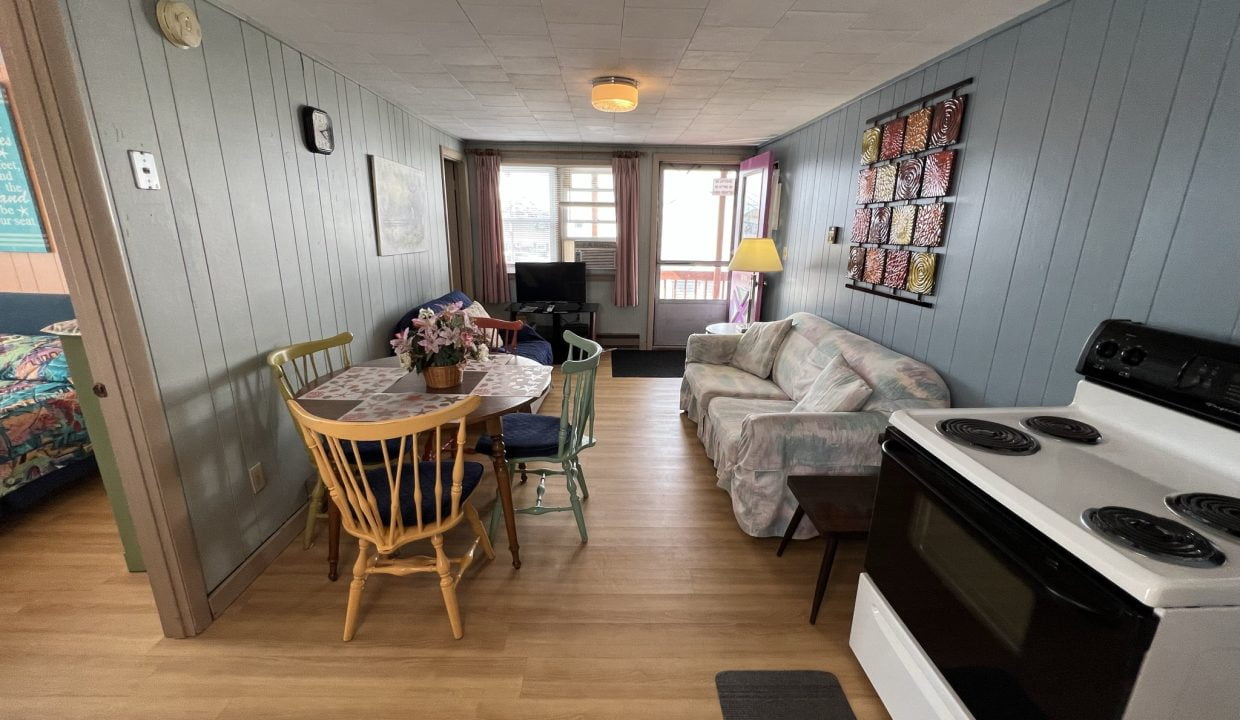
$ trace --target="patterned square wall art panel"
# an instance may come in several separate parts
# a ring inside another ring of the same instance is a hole
[[[869,227],[871,220],[871,210],[867,208],[859,208],[855,210],[852,227],[851,242],[861,244],[866,242],[869,232]]]
[[[924,108],[907,116],[903,149],[904,154],[919,152],[926,149],[933,110],[932,108]]]
[[[881,284],[883,278],[885,267],[885,260],[887,251],[879,248],[870,248],[866,252],[865,266],[862,281],[873,284]]]
[[[864,130],[862,135],[861,156],[861,162],[864,164],[871,164],[877,161],[879,156],[882,131],[881,128],[875,127]]]
[[[857,201],[858,204],[865,204],[873,201],[874,192],[876,180],[877,169],[873,168],[860,170],[858,182]]]
[[[933,115],[930,125],[928,147],[940,147],[952,144],[959,140],[965,106],[965,95],[948,99],[934,106]]]
[[[941,197],[949,194],[953,173],[956,151],[951,149],[928,155],[925,159],[925,167],[921,187],[921,197]]]
[[[901,117],[887,123],[883,126],[882,135],[880,159],[888,160],[899,156],[902,152],[906,119]]]
[[[882,284],[893,289],[903,289],[906,284],[909,268],[911,252],[904,250],[892,250],[887,253],[886,262]]]
[[[889,242],[892,244],[907,245],[912,242],[913,237],[916,213],[918,208],[914,204],[892,208],[891,228]]]
[[[924,205],[919,207],[914,230],[912,244],[923,247],[935,247],[943,244],[943,233],[946,205],[939,203]]]
[[[867,242],[873,244],[888,244],[890,236],[891,208],[885,207],[873,209],[869,233]]]
[[[897,166],[893,165],[886,165],[878,168],[875,182],[873,202],[889,202],[893,199],[895,191],[897,170]]]
[[[906,285],[906,290],[919,294],[933,294],[935,288],[937,255],[929,252],[916,252],[911,254]]]
[[[853,280],[861,280],[864,274],[864,270],[867,251],[862,247],[851,247],[849,250],[849,256],[847,268],[847,276]]]
[[[897,167],[897,174],[894,200],[911,200],[917,197],[921,185],[923,169],[923,160],[918,158],[901,161]]]

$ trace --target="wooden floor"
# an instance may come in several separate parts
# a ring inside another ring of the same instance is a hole
[[[844,541],[817,627],[807,624],[808,607],[822,547],[819,540],[795,543],[781,559],[774,556],[777,539],[752,539],[739,530],[691,424],[677,413],[679,379],[612,379],[608,364],[600,370],[597,399],[599,446],[585,453],[583,463],[592,494],[585,507],[591,542],[580,545],[571,513],[519,517],[524,567],[512,570],[501,528],[496,562],[475,565],[459,587],[466,636],[454,642],[434,579],[378,576],[368,581],[356,640],[340,642],[348,580],[326,581],[323,542],[306,552],[294,544],[204,635],[186,641],[162,638],[144,576],[126,574],[102,489],[92,482],[62,494],[33,513],[0,522],[0,718],[341,718],[602,718],[719,719],[713,675],[728,669],[822,669],[838,675],[859,720],[888,718],[849,650],[846,638],[864,541]],[[492,503],[494,482],[485,479],[478,507]],[[533,480],[518,491],[518,502],[532,496]],[[558,413],[558,399],[551,397],[544,411]],[[548,499],[564,500],[562,485]]]

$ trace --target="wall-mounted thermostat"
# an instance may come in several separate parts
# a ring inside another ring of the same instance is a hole
[[[156,168],[155,157],[153,153],[135,150],[130,150],[129,155],[135,183],[139,189],[150,190],[160,189],[161,185]]]

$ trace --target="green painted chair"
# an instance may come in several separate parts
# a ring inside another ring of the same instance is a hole
[[[602,349],[597,343],[567,331],[562,335],[569,346],[569,357],[562,365],[563,385],[561,413],[559,417],[522,413],[504,415],[501,419],[510,478],[518,475],[517,465],[523,466],[521,473],[534,472],[540,475],[535,506],[517,509],[518,513],[537,515],[571,510],[575,516],[582,543],[589,540],[580,502],[590,497],[579,459],[580,452],[595,445],[594,426],[594,404],[595,382]],[[545,506],[546,478],[550,475],[565,475],[570,505],[561,507]],[[501,513],[498,501],[492,509],[490,524],[492,536]],[[490,454],[490,437],[484,437],[479,441],[478,450]],[[560,469],[534,468],[534,465],[558,465]]]
[[[283,398],[286,402],[293,399],[304,387],[334,373],[351,367],[349,346],[355,336],[346,331],[330,338],[308,341],[273,350],[267,356],[267,363]],[[326,488],[321,480],[317,480],[312,494],[303,537],[303,547],[307,549],[313,544],[317,522],[328,518],[325,500]],[[311,453],[310,459],[313,468],[315,460]]]

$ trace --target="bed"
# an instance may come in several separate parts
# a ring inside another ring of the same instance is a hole
[[[40,332],[41,327],[74,317],[72,307],[65,295],[0,293],[0,516],[7,511],[26,509],[48,494],[94,471],[93,453],[75,390],[70,380],[68,366],[58,339]]]

